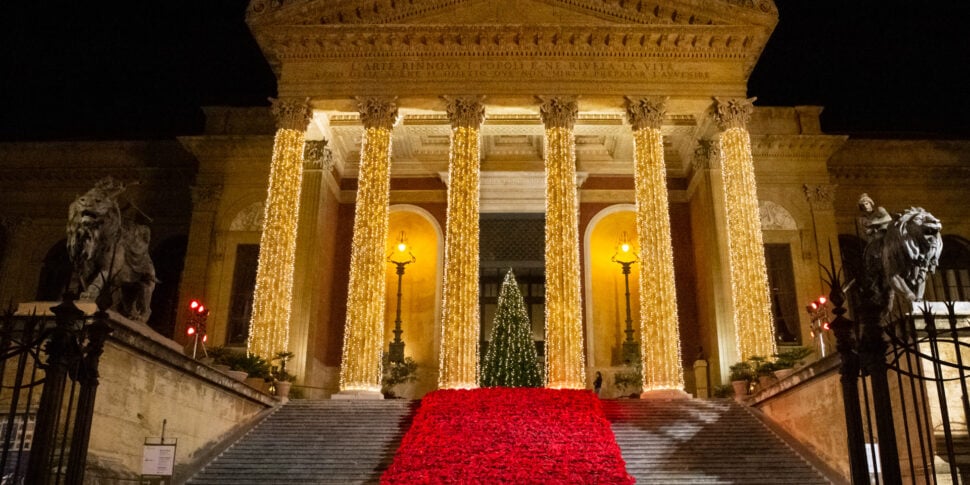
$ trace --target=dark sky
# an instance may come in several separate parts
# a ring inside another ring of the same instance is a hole
[[[202,127],[202,104],[265,105],[267,97],[275,94],[275,80],[243,22],[246,0],[130,0],[126,2],[68,2],[44,0],[0,1],[0,140],[167,138],[179,134],[197,133]],[[970,61],[969,3],[962,0],[776,0],[781,19],[750,81],[749,92],[762,105],[819,104],[825,106],[822,128],[828,132],[875,136],[930,137],[970,137],[970,99],[964,91],[968,78],[962,72]]]

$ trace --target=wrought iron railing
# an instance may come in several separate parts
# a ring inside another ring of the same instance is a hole
[[[0,484],[79,484],[83,482],[94,403],[98,384],[98,364],[104,343],[111,330],[106,312],[99,312],[88,318],[69,300],[51,309],[56,316],[15,315],[10,312],[0,317],[0,413]]]

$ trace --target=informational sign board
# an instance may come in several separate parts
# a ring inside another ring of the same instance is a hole
[[[168,440],[156,438],[150,438],[146,440],[143,450],[142,475],[140,482],[141,485],[171,485],[175,462],[176,446],[176,440],[172,439]]]

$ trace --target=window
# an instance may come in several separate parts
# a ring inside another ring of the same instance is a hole
[[[233,278],[227,327],[227,345],[245,345],[247,342],[253,305],[253,295],[255,287],[259,250],[259,244],[239,244],[236,249],[236,257]]]
[[[777,343],[800,344],[799,317],[797,301],[795,292],[794,275],[789,244],[765,244],[765,251],[766,266],[770,290],[771,304],[776,339]]]

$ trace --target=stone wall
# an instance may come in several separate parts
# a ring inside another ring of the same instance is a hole
[[[133,323],[120,323],[114,321],[114,332],[105,347],[100,366],[100,380],[91,434],[86,481],[96,483],[129,483],[140,475],[143,445],[146,438],[161,436],[163,421],[167,421],[165,439],[177,438],[176,461],[176,482],[180,483],[191,473],[211,458],[219,444],[246,429],[273,407],[275,400],[211,368],[181,354],[170,340],[159,337],[149,330]]]
[[[804,367],[790,376],[752,397],[751,405],[780,427],[841,476],[850,477],[850,471],[848,458],[844,408],[838,370],[841,362],[836,354]]]

